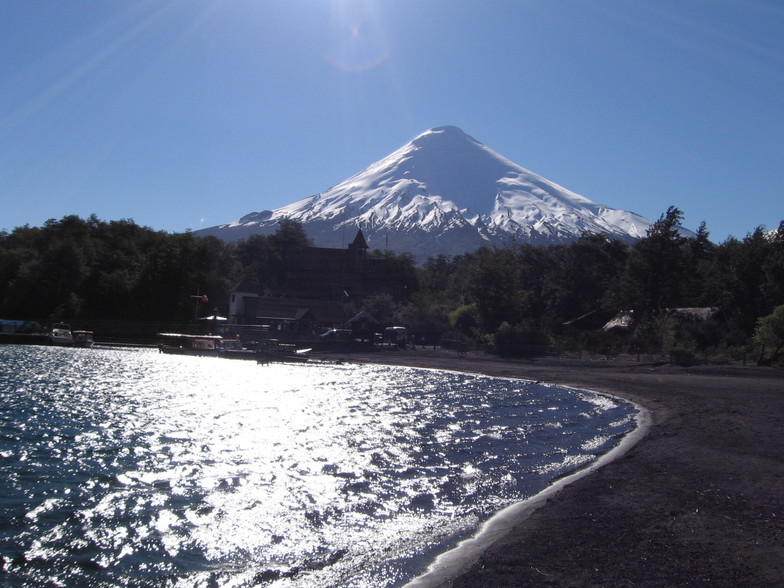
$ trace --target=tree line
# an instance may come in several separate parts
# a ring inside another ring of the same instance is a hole
[[[780,356],[776,318],[784,301],[784,222],[774,231],[757,228],[742,239],[730,238],[718,245],[711,242],[704,222],[694,237],[685,237],[677,230],[684,216],[677,207],[669,207],[644,238],[630,244],[599,234],[586,234],[572,244],[545,247],[524,244],[502,248],[484,248],[463,255],[432,257],[417,267],[410,256],[377,251],[370,254],[387,257],[408,285],[403,294],[378,293],[362,301],[345,302],[347,313],[365,309],[384,324],[404,324],[424,341],[451,340],[511,356],[551,349],[577,349],[605,353],[630,352],[736,356],[753,351],[769,362]],[[21,227],[0,234],[0,319],[70,320],[185,321],[194,318],[193,294],[207,294],[210,306],[226,313],[231,285],[248,278],[264,295],[275,296],[282,292],[288,254],[311,244],[299,223],[285,220],[274,234],[253,236],[237,244],[187,233],[167,233],[136,225],[132,220],[104,221],[92,216],[85,220],[73,215],[47,222],[41,227]],[[622,310],[634,319],[626,328],[603,332],[601,326]],[[710,318],[690,319],[674,313],[673,308],[715,308]]]
[[[0,231],[0,318],[18,318],[54,321],[73,319],[108,319],[182,322],[194,318],[194,297],[202,294],[211,306],[226,312],[228,305],[228,291],[238,280],[247,278],[268,295],[279,294],[285,270],[285,257],[296,249],[308,246],[310,242],[299,224],[285,220],[273,235],[252,237],[239,244],[225,243],[215,237],[198,237],[191,233],[167,233],[140,226],[130,220],[104,222],[94,215],[85,220],[75,216],[49,220],[41,227],[18,227],[9,233]]]
[[[421,304],[430,305],[432,317],[439,308],[443,319],[458,334],[504,355],[522,355],[537,348],[583,349],[593,352],[682,353],[685,358],[709,353],[733,358],[761,348],[759,321],[784,303],[784,222],[772,233],[758,227],[741,240],[730,238],[718,245],[711,242],[704,222],[693,237],[684,237],[678,229],[684,215],[677,207],[670,207],[642,238],[631,245],[600,234],[586,234],[570,245],[545,247],[526,245],[501,249],[486,249],[453,258],[436,257],[427,261],[421,271]],[[605,331],[600,328],[621,311],[634,319],[628,328]],[[675,309],[708,308],[716,311],[704,320],[693,313],[677,313]],[[771,340],[767,343],[769,351],[779,352]]]

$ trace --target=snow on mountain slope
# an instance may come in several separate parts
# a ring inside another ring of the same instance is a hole
[[[370,247],[411,253],[420,260],[439,254],[454,255],[472,251],[484,244],[502,246],[514,243],[552,244],[572,242],[585,232],[599,232],[627,240],[643,237],[653,222],[631,212],[613,209],[591,201],[515,164],[455,127],[448,126],[430,129],[396,151],[326,191],[274,210],[248,214],[237,221],[198,231],[201,235],[214,235],[229,241],[237,241],[254,234],[272,234],[280,220],[287,217],[299,221],[318,247],[345,247],[353,238],[357,229],[361,228]]]

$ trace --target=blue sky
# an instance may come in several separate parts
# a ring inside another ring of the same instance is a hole
[[[165,231],[193,230],[234,220],[249,212],[275,208],[329,188],[434,126],[455,125],[512,161],[595,201],[656,219],[672,204],[685,212],[685,226],[694,229],[704,220],[714,241],[743,236],[761,225],[775,229],[784,215],[784,5],[778,0],[135,0],[1,0],[0,9],[0,230],[74,214],[110,220],[129,218],[142,225]]]

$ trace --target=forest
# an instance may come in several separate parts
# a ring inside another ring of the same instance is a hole
[[[780,363],[784,346],[784,220],[775,231],[758,227],[741,239],[731,237],[719,244],[712,243],[704,222],[692,238],[683,237],[677,229],[684,216],[678,208],[670,207],[642,239],[630,244],[599,234],[586,234],[572,244],[544,247],[524,244],[502,248],[486,248],[454,257],[436,256],[417,266],[411,256],[375,251],[369,254],[389,258],[408,286],[397,299],[385,292],[345,303],[347,314],[366,309],[383,324],[403,324],[423,343],[448,342],[509,357],[570,350],[604,354],[639,353],[668,355],[680,361],[748,359],[760,363]],[[194,318],[193,294],[204,294],[218,311],[226,313],[230,287],[244,278],[254,281],[265,295],[275,296],[285,272],[285,258],[294,249],[311,244],[299,223],[284,220],[272,236],[255,236],[236,244],[186,233],[167,233],[136,225],[132,220],[104,221],[92,216],[85,220],[75,215],[48,221],[41,227],[23,226],[0,234],[0,319],[52,321],[187,321]],[[620,316],[615,329],[601,329],[607,322]]]

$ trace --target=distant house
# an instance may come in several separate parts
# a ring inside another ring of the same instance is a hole
[[[589,331],[601,328],[605,325],[610,317],[607,313],[596,309],[562,323],[562,326],[568,328],[580,331]]]
[[[635,323],[634,310],[625,310],[618,313],[603,326],[601,330],[608,332],[616,330],[621,331],[628,331]]]
[[[258,290],[248,279],[244,279],[231,288],[229,295],[229,319],[231,323],[242,324],[255,324],[255,321],[249,319],[255,318],[255,316],[259,294]]]
[[[246,300],[246,313],[237,324],[253,325],[272,336],[276,333],[285,332],[289,335],[295,335],[301,338],[306,338],[317,335],[327,329],[342,326],[345,321],[345,314],[338,302],[301,299],[275,298],[258,297],[251,300]]]
[[[356,236],[346,249],[306,247],[293,253],[286,259],[286,268],[284,284],[285,295],[293,297],[333,300],[362,299],[374,293],[385,292],[396,298],[403,297],[407,285],[400,283],[393,271],[393,267],[389,260],[384,258],[374,258],[368,255],[368,246],[362,231],[358,230]]]
[[[384,258],[372,258],[367,255],[368,247],[361,229],[346,249],[306,247],[291,254],[286,258],[281,297],[263,297],[256,286],[248,279],[242,280],[229,291],[229,318],[232,325],[255,325],[269,330],[303,334],[344,326],[349,316],[345,316],[342,309],[342,303],[352,300],[360,300],[374,293],[387,293],[395,297],[402,296],[408,285],[400,283],[389,260]]]
[[[368,257],[368,247],[361,229],[346,249],[334,249],[319,247],[306,247],[291,254],[286,259],[281,295],[276,297],[261,296],[257,287],[248,279],[240,281],[229,291],[229,321],[232,325],[266,333],[271,337],[276,333],[286,332],[290,337],[317,334],[327,329],[344,327],[349,317],[343,313],[342,303],[352,300],[360,300],[375,293],[387,293],[395,297],[403,296],[408,285],[400,282],[389,259]],[[356,320],[368,318],[357,315]]]
[[[310,339],[330,328],[342,327],[347,318],[340,304],[335,301],[306,299],[263,297],[253,293],[246,282],[240,282],[230,294],[230,308],[229,327],[234,332],[242,334],[243,339],[256,340],[271,338],[294,339]]]
[[[363,310],[347,321],[346,324],[352,331],[355,337],[361,339],[372,339],[374,332],[380,332],[381,324],[371,315],[366,311]]]
[[[716,307],[686,307],[682,308],[668,308],[664,309],[665,313],[674,317],[680,324],[689,323],[698,323],[713,318],[718,314],[720,309]],[[603,326],[601,330],[608,331],[629,331],[635,326],[636,322],[633,309],[620,312]]]

